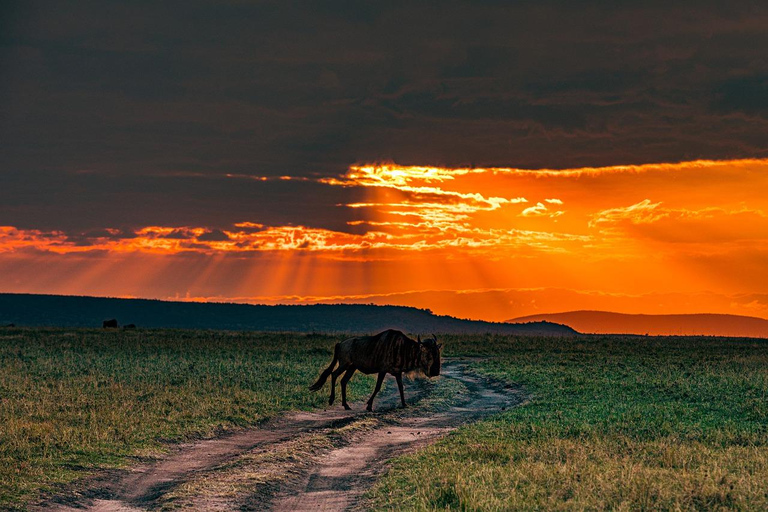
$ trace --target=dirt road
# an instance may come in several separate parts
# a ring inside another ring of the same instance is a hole
[[[325,510],[348,510],[358,505],[361,497],[387,468],[390,459],[430,443],[461,425],[519,404],[525,397],[520,390],[484,379],[470,372],[460,360],[444,363],[442,378],[425,383],[419,380],[405,384],[410,408],[399,410],[395,387],[389,384],[376,403],[375,413],[365,413],[364,402],[353,404],[353,411],[345,411],[339,405],[319,412],[289,414],[254,428],[217,438],[181,445],[162,459],[129,470],[106,473],[44,504],[41,508],[63,511],[87,510],[121,512],[176,507],[192,507],[196,510],[272,510],[276,511]]]

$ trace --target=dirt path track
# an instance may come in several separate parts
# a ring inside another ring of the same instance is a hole
[[[85,510],[115,512],[155,509],[176,499],[175,505],[192,507],[196,510],[273,510],[277,511],[324,510],[347,510],[355,507],[361,497],[387,468],[387,462],[394,457],[412,451],[433,441],[459,426],[521,403],[525,395],[519,390],[489,381],[467,371],[465,364],[458,360],[444,363],[442,383],[432,389],[449,386],[442,400],[431,400],[431,393],[415,382],[406,385],[410,407],[404,411],[395,407],[399,401],[394,386],[388,385],[375,404],[377,411],[372,414],[364,411],[364,403],[353,404],[353,411],[345,411],[339,406],[313,413],[292,413],[266,423],[259,427],[212,439],[180,445],[174,452],[155,462],[97,477],[76,493],[48,502],[43,508],[64,511]],[[282,474],[273,481],[266,481],[262,475],[251,476],[269,463],[259,462],[280,452],[290,452],[301,439],[307,440],[306,444],[323,444],[324,448],[293,461],[287,460],[277,472]],[[246,474],[248,464],[241,462],[261,457]],[[246,482],[238,488],[233,482]]]

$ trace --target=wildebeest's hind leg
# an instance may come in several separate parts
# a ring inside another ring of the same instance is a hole
[[[346,372],[341,380],[342,406],[347,410],[351,409],[347,402],[346,397],[346,387],[348,382],[356,371],[356,368],[352,365]]]
[[[402,406],[403,408],[407,407],[405,400],[404,393],[402,378],[402,374],[400,373],[396,373],[395,375],[400,395],[401,399]]]
[[[340,364],[338,368],[331,373],[331,392],[329,400],[329,405],[333,405],[335,398],[335,390],[336,378],[346,370],[349,366],[343,366]]]
[[[373,393],[367,403],[366,411],[372,411],[372,405],[374,398],[380,390],[384,379],[386,375],[386,372],[379,372],[377,382]]]

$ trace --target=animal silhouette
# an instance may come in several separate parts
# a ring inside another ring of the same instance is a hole
[[[387,330],[373,336],[353,337],[336,344],[332,362],[322,373],[318,379],[309,389],[314,392],[320,389],[331,375],[331,388],[329,404],[333,405],[335,398],[335,383],[338,376],[344,373],[341,382],[342,405],[346,409],[350,409],[346,399],[346,385],[357,370],[365,374],[379,373],[374,391],[367,403],[366,410],[371,411],[374,398],[379,391],[387,372],[396,378],[402,405],[406,408],[402,379],[402,374],[416,370],[431,378],[440,374],[440,352],[442,346],[435,337],[422,342],[419,336],[417,340],[411,339],[398,330]]]

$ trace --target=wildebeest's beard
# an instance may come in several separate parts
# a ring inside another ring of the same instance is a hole
[[[433,340],[427,340],[429,341],[422,342],[420,347],[421,353],[421,371],[428,377],[434,377],[439,375],[441,366],[440,357],[440,345]]]
[[[438,376],[440,373],[441,364],[439,350],[438,348],[435,348],[435,354],[433,358],[433,362],[430,368],[430,376]]]

